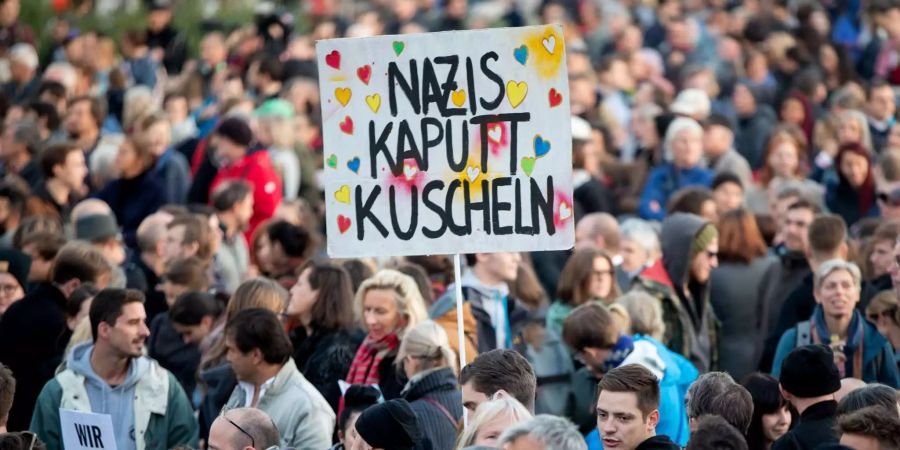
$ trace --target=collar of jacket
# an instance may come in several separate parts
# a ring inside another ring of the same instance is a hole
[[[800,422],[823,419],[836,416],[838,404],[835,400],[826,400],[809,406],[800,416]]]

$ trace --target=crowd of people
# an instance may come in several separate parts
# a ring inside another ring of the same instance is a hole
[[[93,2],[77,2],[49,23],[28,25],[20,19],[21,0],[0,0],[0,448],[62,449],[61,409],[110,415],[117,449],[452,449],[485,448],[568,450],[900,448],[900,123],[896,122],[900,63],[900,2],[776,0],[448,0],[441,2],[402,0],[259,3],[252,24],[203,21],[196,53],[186,33],[172,24],[181,0],[145,0],[146,20],[114,35],[76,26]],[[325,255],[324,193],[319,189],[325,158],[314,43],[321,39],[470,29],[558,22],[564,29],[570,94],[575,226],[574,249],[548,252],[466,253],[463,273],[457,278],[450,256],[332,260]],[[464,293],[462,312],[456,308],[456,285]]]

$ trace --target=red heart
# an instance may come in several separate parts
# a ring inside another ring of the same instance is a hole
[[[328,54],[325,58],[326,64],[336,69],[340,69],[340,61],[341,57],[339,52],[337,50],[333,50],[332,52]]]
[[[351,219],[343,215],[338,215],[337,220],[340,233],[343,234],[350,228],[351,224]]]
[[[367,85],[369,84],[371,73],[371,68],[369,65],[365,65],[357,69],[357,74],[361,81],[362,81]]]
[[[559,105],[562,101],[562,97],[560,93],[554,88],[551,88],[549,92],[549,99],[550,107],[554,107]]]
[[[345,120],[341,122],[339,126],[341,131],[342,131],[348,134],[352,134],[353,132],[353,123],[352,119],[348,116],[345,116]]]

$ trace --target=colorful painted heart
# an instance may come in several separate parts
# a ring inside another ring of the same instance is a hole
[[[365,98],[367,104],[373,113],[377,113],[380,107],[381,101],[379,94],[373,94]]]
[[[325,59],[327,65],[332,67],[335,69],[340,69],[341,55],[337,50],[334,50],[326,56]]]
[[[453,91],[451,95],[451,100],[454,105],[461,108],[464,104],[466,99],[466,92],[462,89],[458,89],[460,90]]]
[[[418,172],[418,166],[413,162],[404,162],[403,170],[404,176],[408,181],[412,180]]]
[[[532,157],[523,157],[520,162],[520,165],[525,174],[530,177],[532,175],[536,162],[536,158]]]
[[[335,97],[342,106],[346,106],[349,102],[352,96],[352,90],[349,88],[335,88]]]
[[[527,95],[528,87],[527,83],[523,81],[518,82],[510,80],[506,85],[506,92],[509,103],[514,108],[520,105]]]
[[[371,74],[371,68],[368,64],[363,66],[357,69],[357,74],[359,78],[364,84],[368,85],[370,80]]]
[[[332,168],[336,168],[337,166],[338,159],[336,155],[333,154],[328,157],[327,161],[327,165]]]
[[[570,218],[571,216],[571,206],[564,202],[561,202],[559,208],[559,217],[560,221],[564,221]]]
[[[478,167],[469,166],[467,169],[467,176],[470,182],[474,182],[479,176],[481,172],[480,168]]]
[[[347,167],[353,172],[358,174],[360,167],[361,162],[359,157],[354,157],[354,158],[348,161],[347,163]]]
[[[502,144],[502,128],[498,123],[489,127],[488,134],[488,138],[493,142],[497,144]]]
[[[555,50],[556,41],[555,36],[556,35],[551,35],[542,40],[543,47],[547,50],[548,53],[553,54]]]
[[[555,88],[551,88],[548,95],[549,99],[549,103],[550,107],[555,107],[562,103],[562,96]]]
[[[544,156],[550,151],[551,147],[551,143],[548,141],[543,139],[539,134],[534,137],[533,143],[535,154],[538,159]]]
[[[334,196],[337,201],[342,203],[349,204],[350,202],[350,190],[348,185],[342,185],[340,189],[334,193]]]
[[[337,220],[338,227],[341,234],[343,234],[350,228],[352,223],[351,219],[343,215],[338,215]]]
[[[344,119],[339,125],[340,130],[347,134],[353,134],[353,122],[351,117],[347,116],[346,115]]]
[[[404,43],[400,41],[394,41],[392,44],[393,49],[396,55],[399,56],[403,51],[405,47]]]
[[[526,45],[522,45],[514,50],[514,57],[519,64],[525,65],[528,57],[528,49]]]

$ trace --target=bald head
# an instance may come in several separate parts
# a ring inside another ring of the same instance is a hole
[[[618,222],[613,216],[607,213],[591,213],[583,217],[576,225],[575,234],[576,239],[575,248],[582,248],[592,246],[605,251],[613,255],[618,254],[620,243],[620,234]]]
[[[71,213],[71,221],[74,225],[80,218],[92,215],[112,215],[113,213],[109,205],[103,201],[98,199],[87,199],[78,203],[73,209]]]
[[[279,433],[272,419],[263,411],[253,408],[236,408],[228,411],[216,418],[211,427],[207,446],[208,450],[233,450],[244,449],[248,447],[260,450],[279,445]]]
[[[835,400],[839,402],[850,393],[856,390],[868,386],[865,382],[859,379],[855,378],[845,378],[841,380],[841,386],[839,390],[835,394]]]
[[[166,234],[167,226],[175,217],[167,212],[157,212],[148,216],[142,221],[137,230],[137,242],[141,252],[162,256],[162,244]]]

